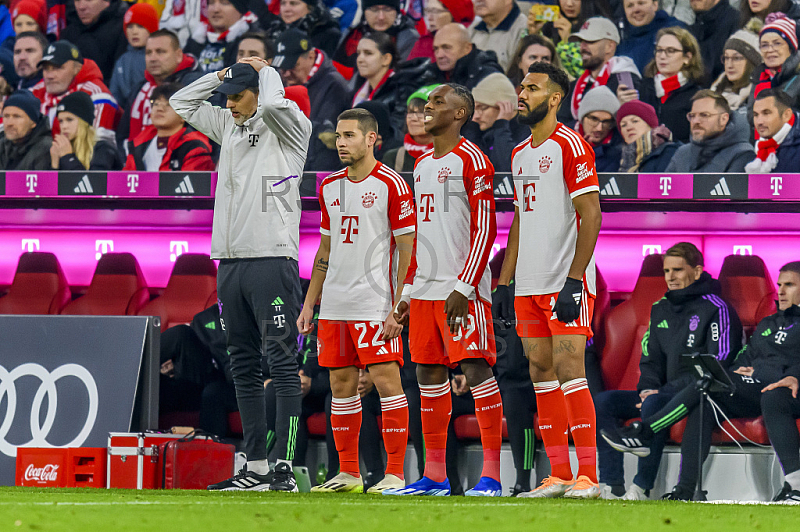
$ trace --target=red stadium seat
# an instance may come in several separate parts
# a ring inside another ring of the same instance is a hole
[[[605,332],[604,328],[610,309],[610,295],[608,290],[608,286],[599,269],[596,270],[596,296],[592,321],[592,325],[593,337],[595,349],[598,354],[602,353],[605,345]]]
[[[64,273],[55,255],[47,252],[29,252],[21,255],[13,281],[7,294],[0,298],[0,314],[58,314],[71,299],[71,293]]]
[[[149,300],[149,292],[144,278],[138,263],[133,255],[129,253],[107,253],[100,258],[92,280],[85,295],[71,302],[62,310],[61,314],[72,315],[135,315]]]
[[[458,439],[480,440],[480,430],[477,419],[475,415],[462,415],[455,419],[454,424],[454,429]],[[503,417],[502,434],[504,439],[508,440],[508,433],[506,419],[507,418]]]
[[[645,257],[638,279],[629,300],[625,301],[610,311],[604,326],[605,344],[600,362],[604,383],[607,390],[635,390],[639,377],[639,361],[641,357],[641,341],[648,326],[652,304],[659,300],[667,290],[663,272],[663,258],[659,253]]]
[[[760,257],[751,255],[729,255],[724,260],[719,277],[723,299],[733,306],[737,313],[748,337],[755,329],[760,320],[776,312],[775,300],[777,299],[776,287],[764,262]]]
[[[143,316],[161,316],[161,331],[173,326],[191,322],[194,316],[212,304],[216,299],[216,278],[217,270],[213,261],[205,254],[191,254],[187,253],[179,256],[176,261],[171,275],[163,294],[145,305],[137,314]]]
[[[769,445],[770,443],[762,417],[754,418],[738,418],[727,421],[720,417],[724,429],[734,438],[732,439],[719,428],[715,428],[712,434],[712,444],[729,444],[734,442],[743,443],[749,443],[748,440],[761,445]],[[686,424],[686,418],[670,427],[670,439],[677,443],[681,443]],[[712,412],[707,409],[703,413],[713,416]]]
[[[327,424],[326,415],[324,412],[319,412],[309,415],[307,423],[308,432],[310,436],[325,437]]]

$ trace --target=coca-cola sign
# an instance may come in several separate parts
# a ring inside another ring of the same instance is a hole
[[[59,465],[50,464],[37,468],[33,464],[29,464],[25,471],[24,478],[26,482],[33,481],[40,483],[56,482],[58,478],[58,473]]]

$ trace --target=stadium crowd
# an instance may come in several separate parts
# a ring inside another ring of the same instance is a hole
[[[419,127],[419,109],[431,87],[447,82],[466,85],[476,99],[476,113],[462,133],[489,155],[496,171],[509,171],[511,148],[529,135],[516,119],[518,85],[531,62],[542,60],[564,67],[572,78],[571,93],[558,114],[564,124],[575,128],[594,148],[599,172],[762,172],[790,170],[800,145],[796,119],[800,93],[798,39],[799,4],[792,0],[694,1],[563,0],[532,4],[513,0],[405,0],[272,0],[129,2],[118,0],[15,0],[1,5],[0,92],[3,102],[0,168],[28,170],[70,169],[209,170],[219,161],[218,148],[172,113],[167,102],[176,89],[247,56],[264,57],[279,71],[288,93],[312,121],[313,130],[305,170],[330,171],[341,167],[334,149],[335,118],[346,109],[363,106],[380,119],[381,131],[375,156],[399,172],[411,170],[414,159],[432,145]],[[83,98],[65,98],[78,91],[91,96],[92,110]],[[225,106],[218,94],[209,101]],[[36,155],[50,150],[50,158]]]
[[[367,109],[378,121],[375,157],[394,170],[408,172],[434,142],[422,124],[422,107],[439,84],[458,83],[472,92],[475,114],[460,132],[484,153],[497,172],[510,172],[513,149],[531,133],[517,118],[519,85],[532,63],[542,61],[562,66],[571,77],[569,94],[559,109],[559,120],[576,130],[594,150],[597,172],[781,172],[795,169],[800,143],[796,117],[800,98],[798,39],[799,5],[790,0],[746,0],[736,7],[723,0],[678,0],[661,6],[657,0],[565,0],[545,5],[502,0],[361,0],[207,0],[128,3],[118,0],[19,0],[0,6],[0,92],[3,96],[0,170],[215,170],[220,149],[172,108],[169,100],[186,85],[248,57],[263,58],[279,72],[286,94],[312,123],[305,170],[328,171],[342,168],[336,148],[337,116],[351,108]],[[653,485],[666,437],[666,429],[687,416],[680,481],[668,498],[686,500],[695,496],[698,454],[708,454],[713,419],[694,415],[702,398],[693,378],[678,362],[688,348],[714,354],[738,383],[737,395],[713,397],[730,417],[762,415],[786,476],[779,500],[800,500],[800,439],[793,421],[800,415],[798,329],[791,330],[800,318],[800,262],[788,263],[778,274],[778,312],[764,319],[746,343],[734,308],[720,298],[718,283],[703,271],[703,255],[691,244],[679,243],[666,252],[663,270],[669,291],[653,308],[643,347],[640,382],[636,391],[603,391],[600,377],[589,375],[596,403],[600,478],[605,498],[644,499]],[[227,436],[227,415],[238,406],[222,329],[206,325],[220,319],[216,305],[199,314],[191,325],[167,329],[162,340],[163,408],[202,404],[200,428]],[[513,494],[530,492],[536,401],[521,342],[503,311],[496,311],[495,334],[505,341],[494,372],[503,401],[517,476]],[[379,424],[382,402],[369,371],[359,371],[358,390],[364,411],[360,446],[366,484],[379,482],[385,473]],[[330,372],[316,363],[316,343],[306,338],[298,354],[303,421],[316,412],[332,413]],[[449,373],[453,410],[447,441],[447,473],[453,493],[459,493],[455,418],[476,411],[467,376],[455,369]],[[410,358],[399,375],[409,408],[409,438],[418,450],[420,475],[424,468],[420,389]],[[266,369],[267,446],[275,445],[276,386]],[[642,456],[634,484],[625,489],[619,450]],[[336,476],[339,458],[328,422],[328,476]],[[305,423],[300,422],[295,464],[304,461]],[[213,94],[211,104],[231,107],[221,94]],[[621,429],[617,422],[639,417],[643,420]],[[692,331],[684,338],[667,330]]]

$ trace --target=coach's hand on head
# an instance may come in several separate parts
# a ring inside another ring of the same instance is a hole
[[[564,287],[559,293],[553,310],[556,313],[558,321],[565,323],[569,323],[576,320],[580,316],[580,312],[582,292],[582,281],[573,278],[567,277]]]
[[[466,328],[467,324],[468,308],[468,298],[459,292],[455,290],[448,296],[445,305],[446,322],[452,335],[457,334],[458,329],[462,324]]]
[[[255,56],[250,57],[241,58],[238,62],[241,63],[245,63],[249,64],[258,72],[263,68],[270,65],[270,62],[266,60]]]

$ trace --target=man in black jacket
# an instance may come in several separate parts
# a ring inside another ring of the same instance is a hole
[[[636,391],[609,391],[599,394],[595,399],[598,429],[603,437],[598,439],[600,481],[608,485],[603,494],[604,498],[624,498],[628,500],[644,500],[654,484],[668,431],[657,422],[663,418],[658,413],[685,389],[694,387],[696,377],[681,364],[682,354],[698,352],[715,354],[722,364],[727,366],[741,347],[742,327],[734,310],[718,296],[720,284],[703,270],[703,255],[692,243],[680,242],[667,250],[664,260],[664,272],[668,290],[664,297],[653,305],[649,327],[642,340],[641,375]],[[689,422],[682,444],[681,480],[693,489],[697,476],[697,425]],[[640,442],[635,449],[640,457],[638,472],[631,487],[625,493],[622,455],[614,452],[621,438],[627,436],[630,431]],[[631,429],[616,429],[618,421],[640,416],[644,420],[633,424]],[[655,424],[647,439],[641,437],[642,427]]]
[[[277,53],[271,65],[280,71],[284,86],[305,85],[308,91],[311,107],[310,116],[312,124],[312,133],[305,165],[307,171],[335,170],[341,167],[335,145],[335,133],[334,128],[339,114],[349,107],[348,90],[346,82],[322,51],[311,46],[308,36],[294,27],[282,33],[277,42]]]
[[[103,75],[104,82],[108,85],[112,76],[115,62],[127,49],[128,44],[123,27],[123,20],[128,4],[119,0],[75,0],[75,16],[68,16],[67,24],[61,33],[60,39],[69,41],[78,47],[83,57],[95,61]]]
[[[709,82],[716,79],[724,69],[721,58],[727,38],[740,28],[740,17],[739,10],[733,7],[729,2],[720,0],[691,0],[691,6],[695,14],[695,23],[688,28],[698,42]]]
[[[10,95],[6,100],[2,111],[4,130],[0,135],[0,170],[50,170],[50,150],[52,143],[51,131],[46,117],[40,113],[40,101],[28,91],[18,90]]]
[[[456,23],[450,23],[439,29],[436,33],[433,46],[435,61],[428,66],[427,70],[420,81],[419,86],[449,83],[461,84],[472,90],[483,78],[494,72],[504,73],[498,62],[496,54],[491,51],[481,51],[471,43],[468,31],[463,25]]]

